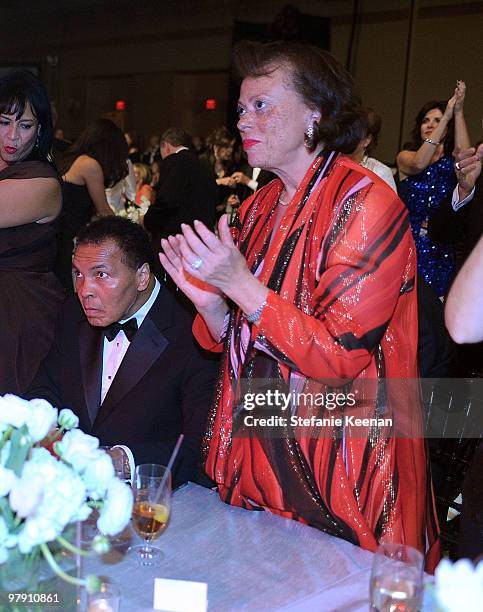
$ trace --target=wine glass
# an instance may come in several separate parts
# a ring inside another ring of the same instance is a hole
[[[128,556],[134,559],[137,564],[150,566],[157,565],[162,557],[161,551],[156,547],[151,546],[151,542],[159,537],[165,530],[169,520],[171,508],[171,472],[164,466],[153,464],[143,464],[136,467],[132,485],[134,497],[134,504],[132,514],[132,525],[134,529],[146,542],[142,545],[131,546],[128,550]],[[163,480],[163,485],[160,491],[160,486]]]
[[[386,543],[379,546],[375,554],[373,561],[370,584],[370,594],[371,610],[382,612],[417,612],[420,608],[422,603],[423,583],[423,569],[424,557],[419,551],[407,545]]]

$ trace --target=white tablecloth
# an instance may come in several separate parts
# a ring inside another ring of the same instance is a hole
[[[190,483],[176,492],[173,498],[172,518],[167,530],[155,544],[165,553],[161,566],[154,568],[137,566],[122,556],[128,544],[118,546],[101,561],[89,560],[85,562],[84,573],[96,573],[106,577],[121,589],[121,612],[144,612],[152,610],[154,577],[199,581],[208,583],[208,610],[224,612],[235,610],[337,611],[350,612],[368,610],[368,587],[373,554],[338,538],[330,536],[310,527],[264,512],[254,512],[226,505],[220,501],[217,493]]]

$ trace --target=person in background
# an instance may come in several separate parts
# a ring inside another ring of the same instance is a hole
[[[458,182],[454,190],[445,198],[440,207],[429,217],[428,234],[433,241],[443,243],[459,240],[459,254],[458,267],[460,267],[474,248],[483,233],[483,216],[481,212],[483,204],[483,176],[481,172],[481,160],[483,156],[483,144],[479,143],[474,147],[454,151],[455,163],[455,171]]]
[[[398,192],[409,211],[412,232],[416,245],[418,257],[418,271],[433,288],[439,297],[443,297],[447,291],[455,270],[455,254],[453,245],[435,243],[428,237],[428,221],[430,216],[453,190],[456,184],[453,153],[454,148],[465,149],[470,146],[463,110],[466,88],[464,82],[459,81],[449,102],[431,101],[425,104],[418,113],[412,133],[412,140],[397,156],[398,175],[399,179]]]
[[[454,280],[448,295],[445,306],[445,318],[447,327],[453,339],[459,344],[468,344],[481,343],[483,339],[483,286],[482,281],[483,259],[483,235],[479,240]],[[463,486],[463,503],[458,546],[458,557],[479,558],[483,553],[483,445],[481,441],[471,461]],[[481,201],[481,176],[483,152],[483,145],[476,150],[472,149],[461,153],[457,169],[459,198],[464,200],[470,195],[477,196]],[[478,209],[479,226],[481,229],[481,208]]]
[[[139,206],[143,205],[143,200],[148,203],[148,206],[154,202],[155,198],[155,192],[151,185],[152,177],[150,167],[146,164],[134,164],[134,171],[136,186],[135,202]]]
[[[141,162],[141,153],[139,143],[139,139],[138,134],[133,130],[125,132],[124,136],[128,146],[128,156],[132,163],[137,163]]]
[[[127,201],[134,202],[136,195],[136,179],[134,169],[131,161],[128,157],[126,161],[128,171],[127,175],[111,187],[106,188],[106,198],[111,209],[116,214],[122,214],[125,210],[125,205]]]
[[[44,86],[31,72],[23,70],[10,73],[0,79],[0,337],[1,341],[0,360],[0,396],[7,393],[22,394],[30,384],[41,362],[47,354],[53,340],[55,323],[63,297],[63,291],[53,272],[55,257],[55,235],[52,224],[61,209],[61,181],[52,162],[51,153],[53,131],[50,107]]]
[[[447,327],[454,340],[459,344],[483,342],[483,284],[480,279],[483,267],[483,239],[480,235],[479,240],[455,279],[448,296],[445,307],[445,318]],[[463,196],[474,195],[478,187],[482,169],[483,145],[480,145],[477,151],[470,149],[471,155],[459,162],[458,174],[459,178],[458,188]],[[477,212],[481,215],[481,209]]]
[[[215,180],[218,187],[218,195],[216,208],[218,217],[228,210],[230,211],[238,206],[241,201],[235,191],[237,184],[236,180],[232,176],[235,169],[233,161],[233,150],[235,139],[225,126],[213,131],[207,139],[208,151],[207,153],[200,155],[199,159],[205,164]]]
[[[191,148],[192,150],[198,157],[206,152],[206,148],[205,145],[204,140],[201,136],[195,135],[191,137]]]
[[[377,146],[382,123],[381,118],[373,109],[369,107],[365,109],[366,127],[366,133],[351,156],[353,160],[376,174],[383,180],[397,193],[397,189],[392,170],[386,165],[371,156]]]
[[[151,233],[153,246],[156,253],[160,250],[160,240],[173,233],[179,232],[182,223],[191,223],[196,219],[202,220],[208,227],[213,227],[215,222],[215,210],[217,194],[217,188],[211,172],[188,148],[190,140],[189,135],[180,127],[171,127],[162,134],[160,149],[163,160],[160,170],[160,175],[156,190],[155,202],[150,206],[144,217],[144,226]]]
[[[153,161],[150,166],[151,173],[151,177],[152,176],[150,185],[155,189],[159,181],[160,171],[162,161],[163,160],[159,159]]]
[[[56,224],[58,247],[56,272],[64,287],[72,291],[71,265],[74,238],[78,231],[90,221],[93,216],[109,216],[114,214],[107,201],[105,189],[113,187],[128,175],[127,156],[127,145],[122,132],[113,122],[107,119],[100,119],[87,127],[65,155],[61,169],[63,173],[63,208]]]
[[[271,170],[279,177],[244,201],[231,229],[224,215],[218,224],[219,238],[200,222],[182,226],[182,232],[162,241],[161,264],[199,311],[192,330],[202,347],[224,353],[222,372],[203,447],[207,475],[215,480],[223,501],[251,510],[264,510],[308,524],[373,551],[380,542],[400,542],[428,552],[427,567],[431,570],[439,558],[438,533],[420,411],[419,389],[409,381],[417,378],[417,338],[416,257],[407,211],[395,193],[371,173],[342,154],[352,152],[364,134],[363,112],[350,75],[326,51],[298,43],[245,43],[235,48],[235,63],[242,78],[238,109],[238,126],[250,166]],[[367,385],[374,391],[350,408],[293,401],[290,391],[314,398]],[[260,383],[278,385],[289,394],[289,406],[265,407],[249,403],[249,392]],[[375,423],[374,428],[354,431],[344,419],[349,414],[370,418],[392,415],[391,426]],[[271,429],[250,421],[250,417],[289,416],[287,423]],[[332,415],[342,420],[327,427],[303,423]]]
[[[236,157],[238,160],[236,166],[236,171],[231,175],[238,185],[236,192],[239,197],[240,201],[244,201],[248,197],[254,192],[268,183],[275,178],[275,174],[260,168],[251,168],[247,162],[246,154],[243,150],[242,146],[240,145],[241,149]]]
[[[159,136],[155,134],[152,134],[149,139],[149,145],[147,149],[143,152],[141,162],[149,166],[150,166],[154,160],[160,158],[159,143]]]

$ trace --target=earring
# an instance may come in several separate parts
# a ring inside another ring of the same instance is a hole
[[[316,121],[312,121],[314,122],[309,126],[304,134],[304,144],[307,150],[311,152],[314,150],[318,140],[318,125]]]
[[[39,133],[37,133],[37,136],[36,141],[34,146],[36,147],[34,148],[38,148],[39,146]]]

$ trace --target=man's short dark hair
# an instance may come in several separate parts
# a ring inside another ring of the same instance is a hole
[[[108,241],[114,241],[122,252],[122,261],[129,267],[135,270],[139,269],[144,263],[148,263],[152,271],[154,267],[155,257],[148,234],[140,225],[129,220],[118,216],[109,216],[94,221],[80,230],[77,236],[77,246],[83,244],[94,244],[98,245]]]
[[[162,135],[160,141],[161,143],[165,142],[173,146],[178,147],[183,146],[188,147],[190,146],[191,138],[189,134],[182,128],[176,127],[169,127]]]

